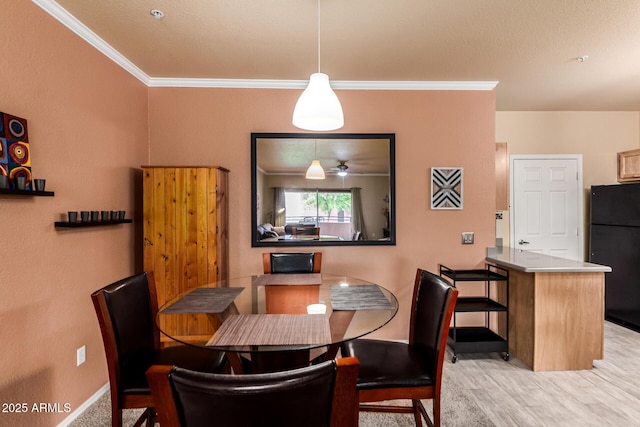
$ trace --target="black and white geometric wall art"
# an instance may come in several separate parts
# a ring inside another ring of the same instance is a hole
[[[463,168],[453,167],[433,167],[431,170],[431,209],[440,209],[459,210],[463,208]]]

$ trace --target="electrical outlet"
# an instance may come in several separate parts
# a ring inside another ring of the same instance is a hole
[[[76,353],[77,365],[78,366],[82,365],[86,360],[86,346],[83,345],[82,347],[78,348]]]
[[[474,242],[474,232],[462,232],[462,244],[473,244]]]

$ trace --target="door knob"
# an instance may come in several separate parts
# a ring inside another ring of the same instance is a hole
[[[518,241],[518,244],[525,245],[531,243],[527,241],[525,241],[521,239],[521,240]]]

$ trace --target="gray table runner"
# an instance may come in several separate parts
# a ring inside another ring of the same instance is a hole
[[[387,309],[393,309],[393,305],[389,301],[377,285],[349,286],[342,286],[336,285],[331,287],[331,302],[333,310],[364,310]]]
[[[237,295],[241,293],[244,288],[238,288],[196,288],[193,291],[171,305],[160,311],[164,314],[180,314],[203,313],[223,313],[229,305],[233,302]]]
[[[257,285],[318,285],[322,284],[322,277],[320,273],[307,273],[303,274],[267,274],[261,275],[256,278],[254,283]]]
[[[299,315],[277,314],[260,314],[256,315],[232,315],[227,318],[207,344],[211,346],[277,345],[316,345],[327,344],[331,342],[331,334],[328,317],[324,315]]]

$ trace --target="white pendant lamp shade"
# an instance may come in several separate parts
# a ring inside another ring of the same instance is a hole
[[[341,105],[336,95],[330,86],[328,76],[323,73],[315,73],[310,76],[310,80],[308,86],[300,96],[294,109],[292,122],[294,126],[305,130],[316,131],[329,131],[341,128],[344,124],[344,118]]]
[[[323,169],[319,161],[320,160],[313,160],[306,173],[306,179],[315,179],[320,180],[325,179],[325,174]]]

